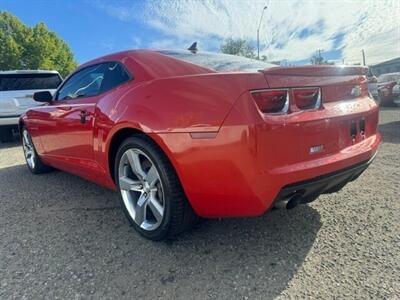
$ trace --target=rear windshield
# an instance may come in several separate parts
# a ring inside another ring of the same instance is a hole
[[[0,91],[28,90],[51,89],[56,89],[61,82],[61,77],[57,74],[0,74]]]
[[[378,81],[379,83],[384,82],[396,82],[400,80],[400,73],[398,74],[385,74],[381,75],[378,77]]]
[[[160,50],[159,53],[183,60],[190,63],[196,64],[203,67],[217,71],[224,72],[234,71],[255,72],[267,68],[276,67],[276,65],[271,64],[260,61],[238,56],[218,53],[203,52],[193,53],[189,51],[177,50]]]

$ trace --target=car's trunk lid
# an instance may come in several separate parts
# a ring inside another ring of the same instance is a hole
[[[353,99],[355,97],[351,93],[353,87],[359,85],[363,90],[364,96],[368,91],[366,76],[368,69],[367,67],[351,66],[342,67],[319,65],[315,66],[278,67],[266,69],[262,71],[267,81],[270,88],[291,87],[302,87],[317,86],[321,88],[322,96],[322,103],[349,99]]]
[[[366,76],[368,68],[362,67],[309,66],[299,67],[280,67],[267,69],[262,71],[271,89],[289,88],[290,109],[287,114],[271,116],[267,115],[264,116],[265,121],[273,125],[268,127],[274,142],[269,144],[275,154],[289,164],[310,160],[323,156],[332,154],[361,141],[376,132],[377,114],[371,115],[371,108],[367,99],[368,91]],[[320,109],[306,110],[297,109],[292,97],[294,88],[315,87],[320,88],[322,102]]]

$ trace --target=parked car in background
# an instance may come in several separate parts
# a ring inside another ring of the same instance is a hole
[[[378,77],[378,81],[377,85],[378,89],[378,95],[380,103],[380,105],[384,106],[387,105],[393,105],[395,104],[394,100],[395,100],[394,87],[399,85],[400,83],[400,72],[395,72],[397,73],[391,73],[383,74]],[[398,88],[397,87],[395,90],[396,94],[398,90]]]
[[[392,91],[393,97],[393,102],[398,106],[400,106],[400,82],[399,82],[393,87]]]
[[[337,192],[349,182],[355,180],[368,166],[375,156],[381,137],[377,129],[379,109],[367,90],[366,67],[306,66],[279,67],[264,62],[231,55],[174,50],[136,50],[120,52],[96,59],[81,66],[62,83],[53,97],[49,92],[35,92],[34,99],[47,104],[27,110],[19,119],[25,157],[29,170],[35,174],[49,171],[51,167],[67,171],[119,192],[124,213],[135,229],[147,238],[157,240],[172,237],[189,227],[199,216],[209,218],[259,216],[275,206],[289,208],[313,201],[321,194]]]
[[[14,70],[12,71],[0,71],[0,142],[7,142],[13,139],[13,130],[18,128],[18,121],[21,114],[28,108],[39,105],[39,103],[33,100],[33,96],[34,92],[45,90],[54,93],[56,89],[62,81],[60,74],[56,71],[40,70]]]
[[[378,101],[378,96],[377,81],[377,77],[372,75],[372,76],[367,77],[368,81],[368,89],[374,99]]]

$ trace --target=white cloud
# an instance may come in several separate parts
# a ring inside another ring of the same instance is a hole
[[[399,56],[400,52],[400,1],[396,0],[338,0],[320,0],[316,1],[304,0],[271,0],[265,13],[260,31],[261,53],[266,55],[271,60],[300,60],[309,58],[316,50],[321,49],[328,51],[341,49],[345,61],[361,62],[361,49],[365,50],[368,63],[373,63]],[[165,39],[153,42],[150,46],[176,47],[183,45],[188,45],[189,41],[200,40],[199,47],[209,49],[218,46],[221,40],[228,37],[239,38],[244,38],[255,43],[258,24],[262,8],[269,1],[257,0],[252,1],[236,0],[166,0],[162,1],[150,1],[143,4],[142,22],[164,33]],[[103,5],[104,9],[114,16],[124,21],[138,17],[135,1],[131,6],[124,2],[120,5]],[[337,40],[339,34],[341,39]]]
[[[102,44],[101,42],[101,47],[108,51],[113,51],[115,48],[115,42],[111,40],[107,39],[109,40],[103,40]]]
[[[133,36],[132,37],[132,43],[131,47],[134,48],[141,48],[142,46],[142,39],[139,37],[135,35]]]

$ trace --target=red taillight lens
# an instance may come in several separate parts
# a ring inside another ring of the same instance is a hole
[[[318,88],[302,88],[300,89],[293,89],[293,93],[294,99],[295,102],[297,107],[301,109],[312,109],[319,108],[320,106],[321,100],[320,89]]]
[[[266,113],[286,113],[289,107],[288,90],[267,90],[263,91],[253,91],[251,94],[261,112]]]

